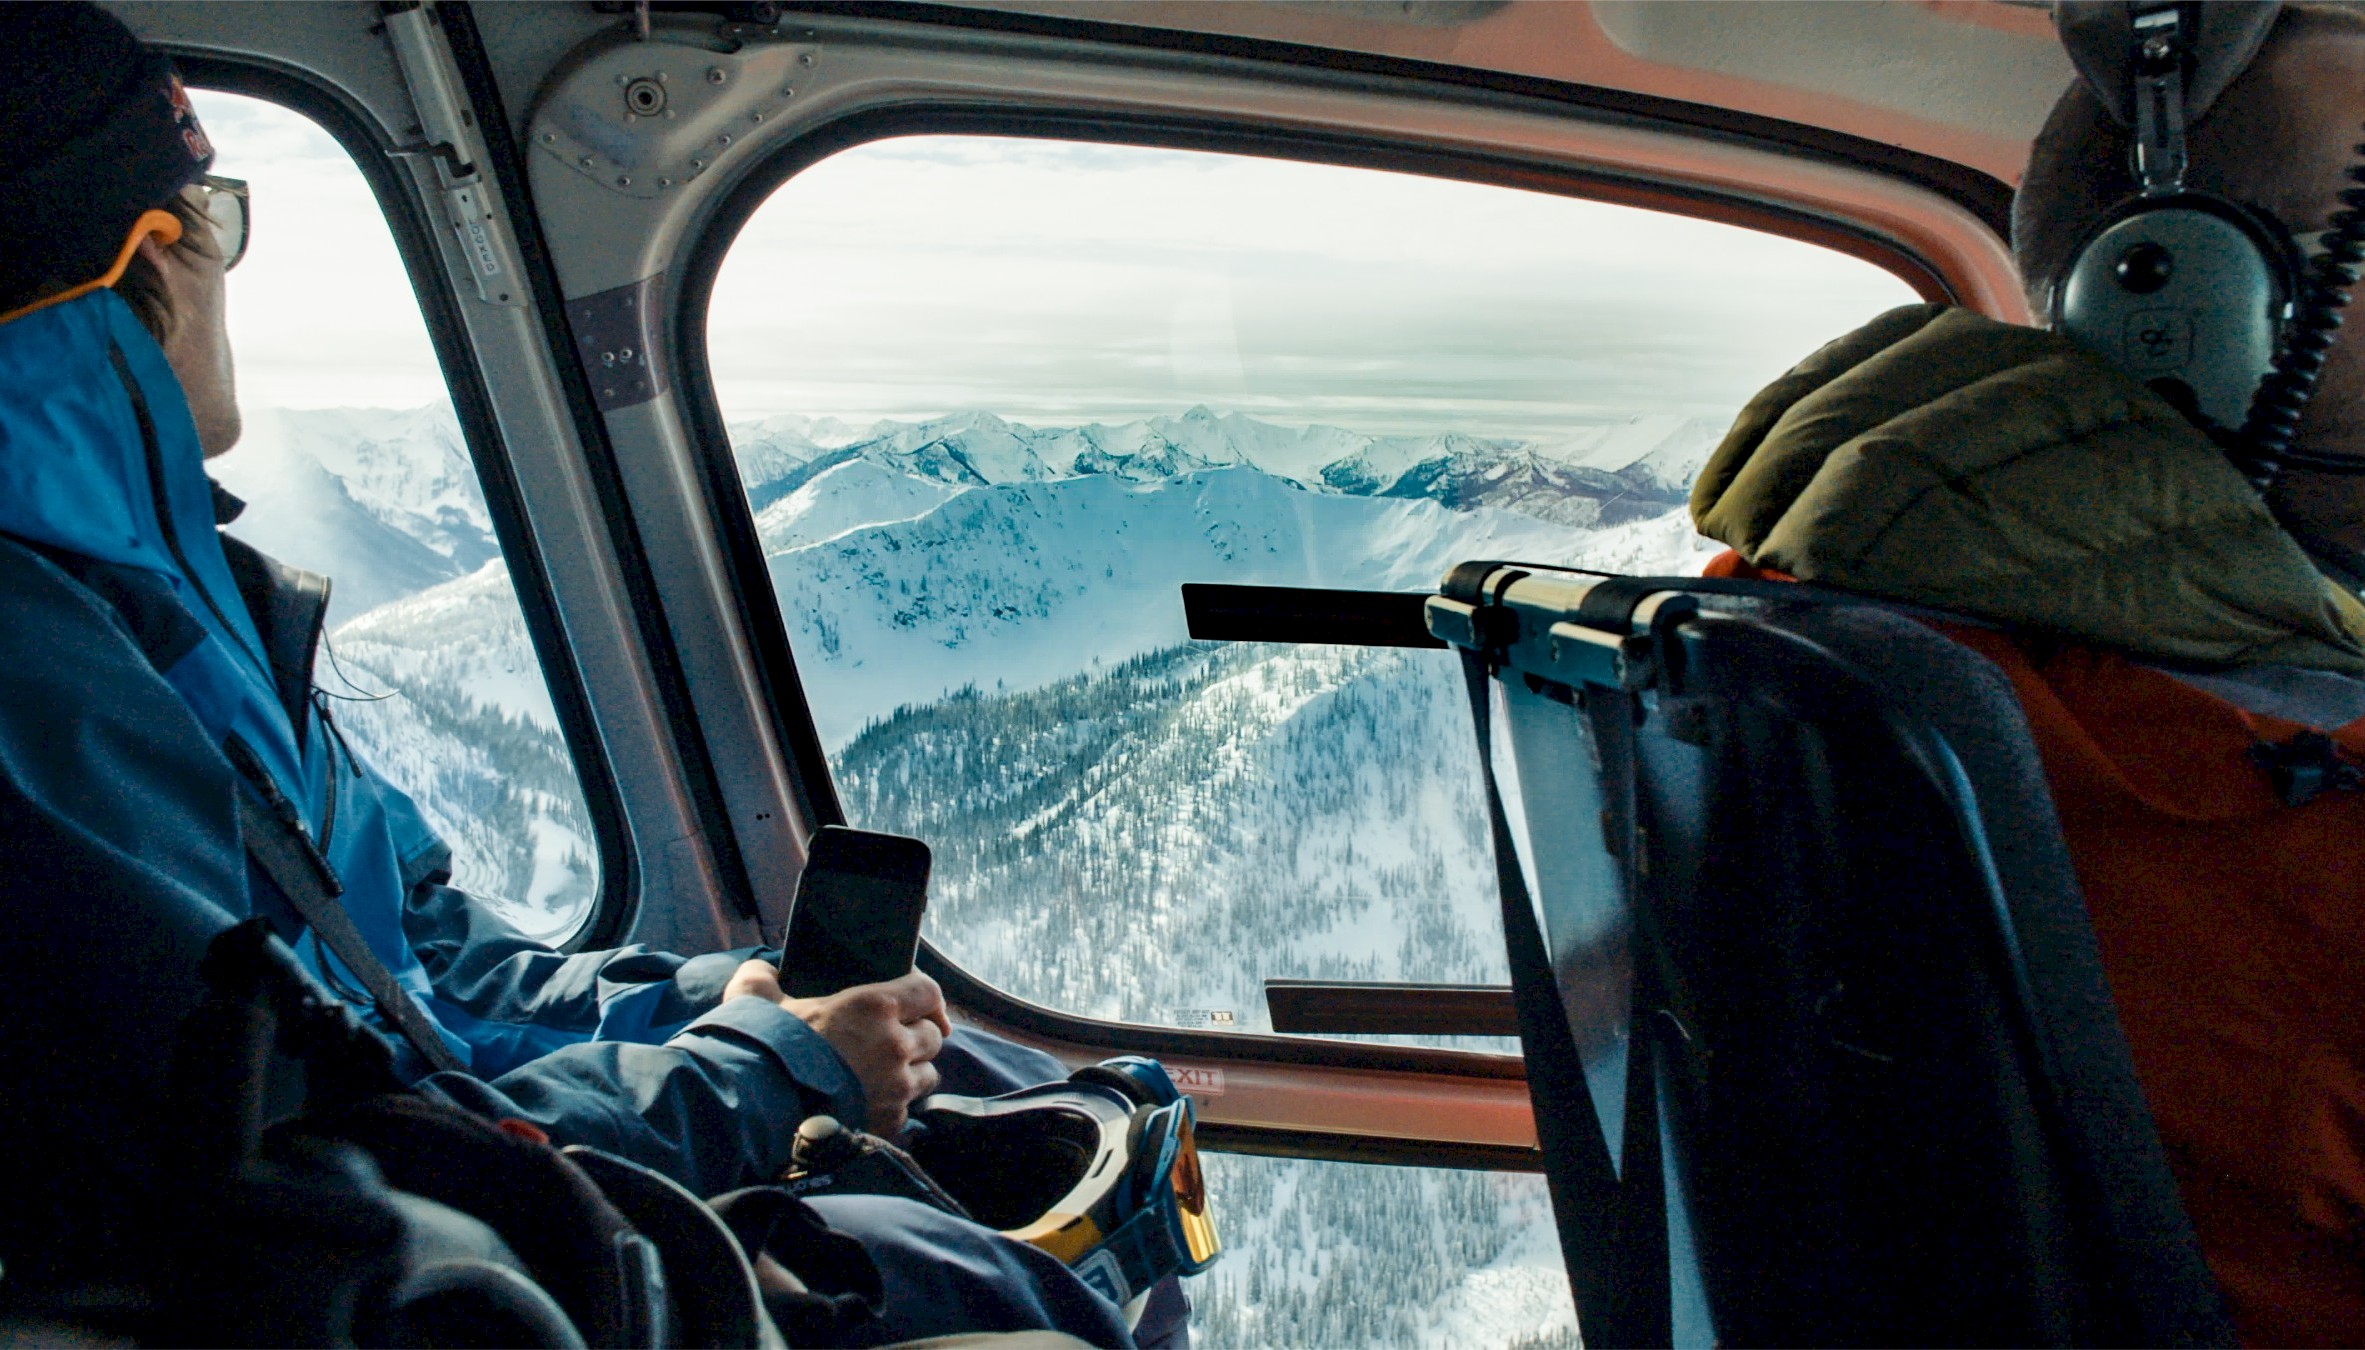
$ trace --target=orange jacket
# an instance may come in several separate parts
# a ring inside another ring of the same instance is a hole
[[[2029,640],[1965,626],[1947,634],[1993,661],[2013,683],[2028,719],[2090,912],[2129,1047],[2200,1241],[2247,1345],[2365,1344],[2365,792],[2329,792],[2298,808],[2284,806],[2249,752],[2261,741],[2282,744],[2303,729],[2299,724],[2249,713],[2161,672],[2095,647]],[[1710,564],[1707,575],[1790,580],[1726,552]],[[2365,762],[2365,719],[2328,731],[2346,754]]]

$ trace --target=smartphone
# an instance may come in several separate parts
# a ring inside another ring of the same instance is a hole
[[[931,864],[929,847],[916,838],[826,825],[813,837],[792,908],[781,963],[781,986],[792,997],[822,997],[852,986],[896,979],[913,969]]]

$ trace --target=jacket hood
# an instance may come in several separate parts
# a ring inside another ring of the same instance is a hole
[[[1938,304],[1898,308],[1818,351],[1752,399],[1702,471],[1690,498],[1695,525],[1755,565],[1837,587],[2028,626],[2161,663],[2204,666],[2277,664],[2365,674],[2365,606],[2321,575],[2219,448],[2157,395],[2062,337]]]

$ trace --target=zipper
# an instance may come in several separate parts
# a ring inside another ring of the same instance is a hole
[[[209,589],[199,582],[183,548],[168,503],[160,445],[150,407],[120,347],[110,342],[109,358],[126,392],[140,432],[155,522],[168,554],[223,631],[270,677],[270,663],[246,645],[241,635],[221,609]],[[324,747],[327,767],[322,823],[314,846],[324,861],[333,839],[339,803],[338,766],[334,746]]]

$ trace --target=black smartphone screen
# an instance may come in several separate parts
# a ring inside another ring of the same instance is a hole
[[[781,963],[781,987],[791,997],[818,997],[856,985],[896,979],[913,969],[932,855],[922,840],[896,835],[826,825],[813,838],[794,902]]]

